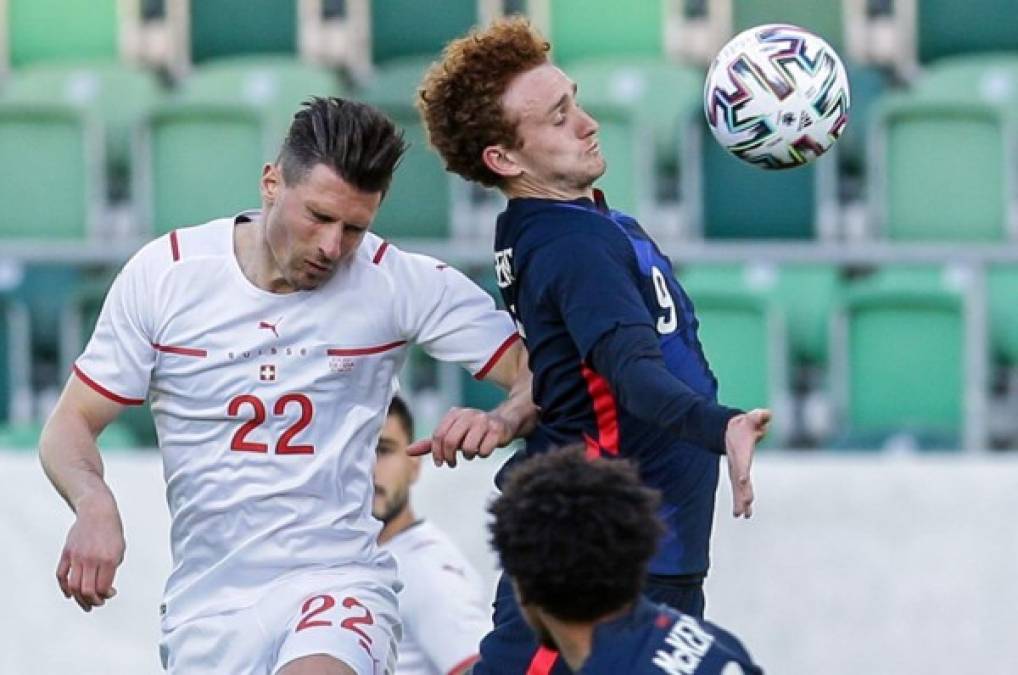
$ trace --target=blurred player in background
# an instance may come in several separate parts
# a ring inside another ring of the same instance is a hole
[[[144,246],[125,266],[111,287],[93,334],[42,434],[39,451],[47,475],[76,514],[56,570],[60,589],[87,611],[114,596],[114,576],[125,550],[120,514],[104,475],[95,439],[123,408],[150,399],[162,453],[171,521],[172,570],[161,609],[163,666],[175,673],[391,673],[400,632],[394,558],[376,545],[381,524],[371,515],[376,442],[409,345],[415,342],[436,358],[461,363],[478,376],[515,389],[495,414],[456,409],[448,425],[474,453],[508,440],[534,422],[525,358],[509,316],[496,310],[489,296],[457,271],[429,257],[402,252],[368,231],[406,145],[391,120],[369,106],[337,98],[315,98],[298,110],[276,161],[263,167],[260,188],[263,209],[172,232]]]
[[[578,105],[576,85],[548,59],[549,44],[522,18],[500,20],[487,29],[452,42],[426,75],[417,101],[432,142],[450,170],[469,180],[500,189],[510,200],[499,218],[495,238],[495,268],[501,293],[526,342],[534,378],[534,400],[541,410],[541,424],[523,452],[531,455],[555,446],[585,441],[590,456],[619,456],[637,459],[642,481],[663,493],[660,514],[668,529],[649,568],[646,592],[653,599],[700,618],[704,609],[703,582],[708,569],[709,542],[721,454],[727,456],[736,517],[751,515],[752,491],[750,468],[755,445],[764,436],[771,414],[765,409],[746,413],[717,404],[717,383],[701,350],[692,303],[674,277],[670,262],[633,218],[610,209],[593,185],[607,167],[598,143],[598,123]],[[535,647],[514,605],[511,591],[503,579],[496,598],[495,631],[482,644],[482,659],[475,672],[522,672]]]
[[[654,513],[659,501],[657,493],[641,486],[636,471],[628,463],[586,459],[582,446],[553,451],[526,461],[511,475],[500,497],[490,506],[492,541],[527,621],[543,645],[557,650],[573,672],[589,675],[757,675],[763,672],[755,666],[742,644],[731,634],[711,624],[651,602],[639,595],[641,584],[663,528]]]
[[[395,556],[403,588],[399,595],[399,607],[403,630],[396,669],[397,675],[461,675],[478,659],[478,644],[491,627],[487,597],[480,577],[447,535],[427,521],[416,517],[411,506],[410,491],[419,474],[421,458],[408,455],[406,451],[414,435],[413,418],[405,402],[398,395],[393,399],[379,439],[374,475],[375,487],[373,514],[384,524],[378,539],[382,547]]]

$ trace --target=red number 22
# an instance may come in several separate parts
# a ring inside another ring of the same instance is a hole
[[[317,616],[335,607],[335,601],[332,595],[315,595],[306,600],[301,609],[301,618],[294,631],[299,632],[308,628],[333,626],[333,621],[326,619],[316,619]],[[342,600],[342,606],[347,609],[358,608],[364,612],[360,615],[347,617],[340,622],[341,628],[349,630],[356,634],[360,639],[363,647],[367,649],[373,642],[369,634],[362,629],[361,625],[373,625],[374,621],[370,610],[354,597],[347,597]]]
[[[289,404],[296,403],[300,409],[300,417],[282,433],[275,446],[275,453],[280,455],[295,454],[312,454],[316,451],[313,444],[292,444],[291,440],[311,423],[314,411],[312,401],[303,393],[288,393],[278,399],[273,406],[273,415],[282,416]],[[242,405],[247,404],[253,409],[253,416],[242,424],[233,435],[230,447],[232,451],[263,453],[268,452],[268,444],[247,440],[247,436],[265,422],[267,415],[265,403],[255,395],[245,394],[233,398],[228,405],[227,414],[231,417],[239,417]]]

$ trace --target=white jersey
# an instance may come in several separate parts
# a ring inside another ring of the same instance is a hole
[[[443,675],[471,661],[479,654],[479,642],[491,630],[490,603],[486,602],[482,579],[445,533],[426,521],[420,521],[397,535],[381,546],[396,556],[400,580],[404,583],[399,599],[399,610],[403,628],[403,637],[399,645],[396,675]]]
[[[234,223],[257,217],[250,213],[172,232],[146,245],[127,263],[111,287],[92,338],[74,367],[78,378],[106,396],[124,404],[139,404],[149,397],[161,448],[171,522],[172,572],[165,589],[163,627],[168,630],[186,619],[253,605],[265,585],[287,575],[328,568],[394,585],[395,562],[376,546],[380,525],[371,515],[375,445],[410,344],[415,342],[436,358],[460,363],[481,377],[516,337],[510,317],[463,274],[426,256],[403,252],[370,233],[327,283],[316,290],[277,294],[258,289],[244,276],[234,253]]]

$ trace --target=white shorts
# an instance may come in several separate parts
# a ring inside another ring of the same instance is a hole
[[[252,607],[191,619],[164,633],[159,649],[164,669],[174,675],[273,675],[288,663],[301,657],[319,654],[332,656],[350,667],[359,675],[390,675],[395,669],[397,644],[402,634],[395,591],[387,585],[318,572],[293,578],[273,587]]]

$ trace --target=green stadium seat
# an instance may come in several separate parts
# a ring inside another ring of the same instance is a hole
[[[883,102],[876,118],[876,140],[871,147],[870,193],[874,219],[884,237],[897,241],[997,241],[1005,239],[1012,224],[1010,210],[1015,189],[1009,178],[1010,145],[1013,138],[1013,121],[1007,113],[993,104],[929,99],[922,97],[896,97]]]
[[[607,163],[605,172],[594,185],[604,192],[609,205],[613,208],[633,215],[651,230],[653,230],[654,180],[655,172],[652,130],[641,125],[639,118],[632,110],[614,105],[584,104],[585,110],[596,119],[599,125],[598,140],[601,152]]]
[[[26,309],[31,335],[31,358],[37,363],[51,363],[60,366],[61,374],[69,372],[70,361],[61,361],[63,335],[61,318],[67,299],[73,295],[82,282],[83,276],[79,268],[59,263],[32,263],[24,266],[19,284],[11,290],[11,296]]]
[[[788,413],[788,371],[783,317],[777,307],[761,296],[749,291],[732,288],[728,290],[704,289],[696,291],[693,300],[699,324],[699,337],[709,364],[718,381],[718,399],[723,404],[747,410],[765,406],[775,411],[775,419],[768,443],[781,442],[786,436]]]
[[[435,5],[417,0],[385,0],[381,2],[371,2],[371,31],[372,59],[375,64],[416,56],[428,56],[435,59],[447,42],[465,33],[479,21],[478,0],[443,0],[440,11],[436,11]]]
[[[0,297],[0,422],[21,416],[28,412],[25,404],[31,396],[30,390],[31,382],[30,372],[31,368],[29,326],[27,314],[23,306],[12,297]]]
[[[664,32],[662,26],[665,14],[664,3],[660,0],[646,0],[642,2],[619,2],[612,0],[545,0],[550,25],[548,34],[553,50],[552,55],[556,62],[567,65],[574,61],[587,58],[640,57],[659,59],[664,57]]]
[[[763,3],[758,0],[732,0],[732,10],[733,34],[761,24],[776,23],[785,23],[803,27],[820,36],[836,50],[843,53],[845,44],[843,18],[842,0],[771,0]]]
[[[11,65],[16,68],[30,63],[90,60],[98,59],[114,61],[119,57],[118,29],[119,21],[117,0],[91,0],[85,3],[78,0],[6,0],[6,29],[8,33],[9,57]]]
[[[107,181],[114,199],[126,197],[130,171],[132,135],[146,113],[161,98],[161,90],[155,77],[151,72],[113,62],[81,62],[33,65],[13,71],[4,84],[2,92],[3,100],[44,105],[68,105],[79,109],[101,123],[105,141],[104,147],[107,170]]]
[[[988,308],[990,320],[990,336],[992,353],[997,361],[1013,366],[1018,366],[1018,301],[1018,265],[1010,264],[997,264],[989,267],[987,277]]]
[[[263,113],[267,117],[268,132],[278,137],[277,143],[281,143],[295,114],[303,102],[313,96],[334,96],[342,94],[343,88],[334,73],[326,69],[304,63],[293,57],[281,56],[249,56],[217,60],[201,65],[179,84],[178,101],[193,103],[243,104]]]
[[[265,117],[258,111],[245,104],[181,103],[161,105],[149,116],[141,157],[137,163],[140,174],[137,179],[142,191],[142,220],[151,225],[155,233],[163,233],[179,227],[203,223],[211,219],[228,216],[260,205],[259,182],[263,163],[275,160],[281,139],[268,132]]]
[[[707,239],[781,239],[796,240],[813,239],[832,229],[836,210],[835,183],[836,163],[826,157],[807,166],[787,171],[767,171],[738,160],[717,143],[708,129],[705,121],[699,119],[688,128],[692,135],[687,144],[687,157],[683,164],[684,195],[689,204],[692,225]]]
[[[274,0],[270,2],[251,2],[247,0],[190,0],[190,31],[191,59],[196,64],[223,57],[250,54],[285,54],[296,55],[298,35],[298,4],[296,0]]]
[[[579,86],[579,102],[586,107],[609,106],[628,110],[638,128],[648,130],[652,138],[654,149],[653,171],[658,193],[665,195],[678,187],[679,159],[682,154],[683,132],[690,118],[702,108],[703,74],[696,69],[650,58],[632,58],[621,57],[613,59],[590,59],[571,63],[566,70]],[[610,169],[617,156],[607,155]],[[663,185],[662,181],[669,181],[671,185]]]
[[[904,267],[884,271],[852,285],[845,293],[837,346],[843,391],[844,436],[834,444],[839,447],[878,448],[897,436],[905,436],[921,449],[959,449],[963,437],[965,401],[965,320],[962,294],[945,283],[941,270],[927,267]]]
[[[913,95],[939,99],[966,101],[978,100],[991,103],[1012,105],[1018,97],[1018,52],[997,52],[993,53],[969,54],[942,59],[928,65],[914,82],[911,91]]]
[[[446,171],[439,155],[428,146],[425,130],[417,112],[412,106],[386,106],[385,111],[404,132],[404,137],[409,146],[399,165],[375,219],[372,229],[382,237],[394,239],[430,238],[449,239],[453,235],[454,201],[465,201],[466,187],[462,180]]]
[[[830,319],[842,292],[840,273],[836,266],[810,263],[762,264],[745,265],[699,264],[684,266],[679,278],[697,306],[699,291],[721,291],[750,292],[766,299],[779,308],[785,319],[790,358],[797,364],[824,367],[828,361]]]
[[[918,54],[921,62],[927,63],[943,57],[965,53],[1018,50],[1018,17],[1013,0],[981,0],[977,3],[960,3],[953,0],[924,0],[916,3],[917,13],[916,21]]]
[[[821,264],[786,264],[779,269],[777,284],[774,289],[774,299],[782,308],[786,315],[790,345],[798,361],[813,365],[825,365],[828,361],[830,318],[843,289],[839,270],[833,266]]]
[[[391,61],[376,68],[371,79],[364,83],[359,95],[364,101],[382,108],[411,106],[415,105],[419,88],[424,76],[434,57],[428,55],[407,57]]]
[[[69,105],[0,102],[0,163],[9,168],[0,184],[0,200],[4,205],[4,214],[0,222],[0,239],[84,240],[98,219],[104,194],[100,127],[89,115]]]
[[[114,276],[113,270],[104,270],[95,276],[82,280],[75,290],[64,298],[64,306],[61,313],[61,334],[63,338],[61,353],[62,372],[70,372],[71,365],[84,349],[93,332],[105,298]],[[148,401],[144,405],[124,407],[115,424],[116,429],[111,425],[105,432],[100,442],[110,434],[110,447],[140,447],[153,448],[157,446],[157,436]]]
[[[889,77],[884,71],[874,67],[865,67],[847,62],[846,66],[851,92],[851,105],[848,124],[838,142],[838,160],[846,175],[861,176],[867,172],[866,155],[867,133],[876,105],[887,92],[891,85]]]
[[[372,228],[382,236],[393,238],[450,238],[456,229],[455,214],[469,207],[468,197],[469,189],[465,181],[445,170],[444,162],[428,143],[426,131],[414,105],[418,88],[432,57],[417,56],[399,59],[380,66],[361,92],[361,99],[382,109],[403,129],[409,147],[394,176],[393,183],[382,204]]]

